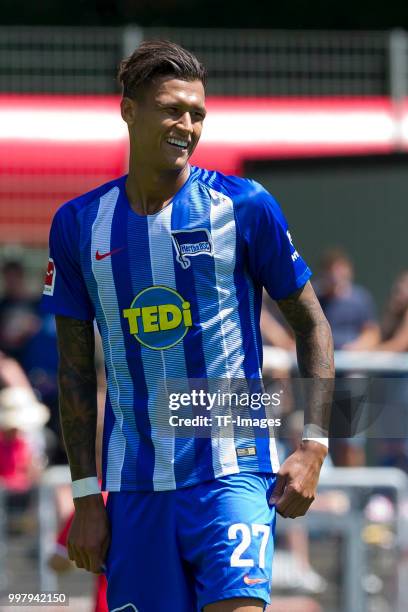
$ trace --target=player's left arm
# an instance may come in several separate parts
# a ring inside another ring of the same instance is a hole
[[[277,301],[279,308],[295,334],[298,365],[301,376],[310,380],[308,387],[308,405],[305,411],[305,423],[313,424],[324,431],[328,430],[334,383],[334,370],[333,343],[331,331],[311,284],[307,282],[304,286],[286,298]],[[315,497],[321,466],[328,452],[326,446],[318,442],[304,439],[298,449],[282,464],[275,489],[271,501],[276,504],[276,509],[282,516],[294,518],[305,514]]]

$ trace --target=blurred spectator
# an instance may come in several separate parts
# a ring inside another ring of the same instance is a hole
[[[334,346],[335,350],[372,350],[378,343],[380,336],[379,326],[377,321],[373,299],[367,290],[353,283],[354,272],[352,262],[345,252],[339,249],[334,249],[327,252],[323,257],[321,264],[321,272],[315,288],[324,312],[330,324],[333,334]],[[332,438],[331,443],[331,451],[334,463],[339,467],[360,467],[366,464],[365,439],[351,436],[347,438]],[[353,397],[354,382],[350,382],[350,378],[359,377],[358,372],[350,373],[346,377],[349,382],[345,381],[344,387],[350,391]],[[352,416],[348,413],[348,417],[352,422]],[[353,408],[350,403],[349,409]]]
[[[9,259],[3,265],[1,270],[3,295],[0,301],[0,349],[18,361],[29,380],[29,386],[33,387],[51,411],[50,427],[60,441],[59,445],[55,444],[51,458],[52,463],[66,463],[66,458],[61,439],[59,422],[58,405],[57,369],[58,360],[54,317],[40,311],[40,296],[31,294],[27,286],[25,270],[22,262],[17,259]],[[16,372],[12,373],[12,361],[3,367],[15,378]],[[14,381],[5,384],[27,386],[21,382]],[[0,383],[1,381],[1,356],[0,358]]]
[[[43,404],[39,403],[32,391],[26,388],[10,387],[0,391],[0,483],[7,490],[13,492],[22,492],[26,491],[37,483],[43,466],[44,447],[41,441],[41,435],[36,437],[35,432],[39,432],[48,420],[49,416],[48,408]]]
[[[315,288],[324,312],[330,324],[332,330],[335,349],[350,350],[371,350],[377,345],[380,337],[373,299],[366,289],[353,283],[354,270],[350,259],[344,252],[335,248],[324,255],[321,266],[321,274]]]
[[[44,314],[39,321],[38,327],[34,334],[27,341],[21,353],[21,363],[33,387],[37,389],[46,403],[49,405],[48,396],[51,400],[57,397],[57,382],[58,360],[55,317],[52,315]]]
[[[13,386],[18,387],[23,387],[31,389],[30,383],[27,377],[17,361],[10,357],[9,357],[0,351],[0,388]]]
[[[393,467],[398,468],[408,473],[408,440],[401,438],[403,439],[384,439],[379,441],[378,464],[382,467]]]
[[[21,358],[21,354],[26,342],[38,329],[40,325],[40,320],[38,314],[38,300],[29,294],[26,284],[24,268],[21,262],[17,260],[8,260],[3,265],[1,269],[2,279],[2,297],[0,301],[0,350],[2,350],[19,361]]]
[[[49,417],[49,412],[46,406],[38,402],[32,391],[27,388],[9,387],[0,391],[0,485],[5,491],[5,501],[9,530],[20,532],[32,529],[33,508],[37,487],[42,471],[45,466],[45,441],[41,431]]]
[[[390,298],[386,308],[382,329],[382,342],[377,346],[377,350],[401,352],[408,351],[408,271],[404,271],[397,279],[392,289]]]
[[[35,332],[26,342],[20,353],[21,364],[32,386],[52,412],[48,426],[55,434],[60,443],[55,448],[51,460],[52,464],[66,464],[66,455],[61,436],[58,403],[58,386],[57,382],[58,360],[55,319],[53,315],[44,314],[38,320],[38,326]]]
[[[376,349],[382,351],[404,352],[408,350],[408,269],[400,274],[393,285],[388,303],[385,310],[382,327],[382,340]],[[378,464],[385,467],[396,467],[408,473],[408,441],[404,438],[399,439],[385,439],[379,442]],[[387,395],[384,403],[405,405],[408,398],[408,388],[406,374],[399,376],[392,374],[393,384],[387,388]]]

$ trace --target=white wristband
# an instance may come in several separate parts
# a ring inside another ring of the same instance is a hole
[[[323,438],[307,437],[303,437],[302,440],[308,440],[312,441],[317,442],[323,445],[327,448],[329,447],[329,442],[328,438]]]
[[[309,440],[317,442],[324,445],[327,449],[329,445],[329,441],[327,436],[327,432],[318,426],[314,424],[305,424],[303,432],[302,440]]]
[[[90,495],[99,494],[101,493],[97,477],[88,477],[82,479],[76,480],[72,482],[72,494],[74,499]]]

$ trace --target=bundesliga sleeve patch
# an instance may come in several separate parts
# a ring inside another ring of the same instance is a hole
[[[56,274],[56,270],[53,258],[49,258],[47,269],[45,276],[43,295],[53,296],[54,290]]]

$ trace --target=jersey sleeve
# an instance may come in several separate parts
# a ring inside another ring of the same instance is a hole
[[[82,320],[93,320],[95,313],[81,270],[79,254],[79,239],[78,230],[74,213],[64,206],[56,213],[51,226],[49,241],[49,259],[45,279],[42,302],[42,309],[57,315],[62,315]]]
[[[271,297],[276,300],[285,298],[304,285],[311,276],[311,271],[295,247],[285,218],[276,200],[259,184],[254,181],[250,181],[251,188],[237,208],[237,218],[240,231],[243,238],[248,268],[251,276],[257,283],[263,286]]]

